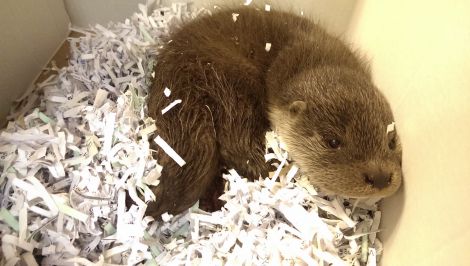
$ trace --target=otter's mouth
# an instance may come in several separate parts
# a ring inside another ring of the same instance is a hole
[[[375,197],[382,198],[390,196],[397,192],[401,184],[401,180],[402,178],[400,174],[393,173],[388,176],[373,176],[362,174],[353,178],[350,177],[337,175],[317,177],[313,175],[307,176],[311,184],[319,188],[324,192],[328,194],[334,194],[345,197],[352,198],[370,198]]]

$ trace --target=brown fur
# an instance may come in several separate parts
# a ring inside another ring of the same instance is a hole
[[[149,205],[148,214],[156,217],[167,211],[174,214],[184,211],[197,201],[220,174],[222,167],[235,168],[241,175],[254,179],[268,171],[263,157],[265,148],[265,131],[276,129],[287,145],[290,155],[313,184],[330,191],[353,197],[386,196],[397,190],[401,181],[401,151],[396,134],[386,134],[386,126],[395,120],[386,100],[373,84],[366,64],[338,39],[329,35],[321,28],[308,20],[288,13],[258,11],[247,7],[235,10],[227,10],[197,19],[177,29],[157,56],[156,75],[149,99],[149,115],[155,118],[159,135],[168,142],[187,163],[183,168],[179,166],[160,149],[157,154],[159,162],[164,166],[160,184],[154,190],[157,200]],[[176,98],[183,102],[162,116],[160,111]],[[372,179],[383,176],[391,178],[379,189]],[[335,149],[327,146],[332,138],[341,141],[340,147]],[[169,99],[163,96],[164,87],[169,87],[173,91]],[[264,46],[268,42],[272,43],[272,49],[267,53]],[[236,22],[232,21],[232,13],[240,14]]]

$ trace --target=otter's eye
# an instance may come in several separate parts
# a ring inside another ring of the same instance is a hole
[[[327,140],[327,143],[329,147],[333,149],[336,149],[340,148],[341,144],[340,140],[336,139],[331,139]]]
[[[397,144],[396,141],[396,136],[393,136],[389,141],[388,145],[389,149],[394,150],[395,150]]]

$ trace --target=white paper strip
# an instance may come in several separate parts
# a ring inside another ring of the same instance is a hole
[[[270,51],[272,44],[268,42],[268,43],[265,44],[265,51],[268,52]]]
[[[171,94],[171,90],[169,88],[165,87],[164,91],[164,95],[167,97],[169,97]]]
[[[395,131],[395,122],[390,123],[392,124],[387,125],[387,129],[386,132],[387,134],[391,132]]]
[[[186,163],[183,158],[180,157],[160,136],[157,136],[154,140],[157,144],[158,145],[164,150],[166,154],[172,158],[179,166],[183,167]]]
[[[168,106],[161,110],[161,113],[164,114],[170,110],[172,108],[178,104],[179,104],[183,101],[179,99],[177,100],[176,100],[169,104]]]
[[[236,22],[239,15],[238,13],[232,13],[232,19],[235,23]]]

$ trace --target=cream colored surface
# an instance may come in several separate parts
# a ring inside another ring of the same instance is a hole
[[[299,14],[302,10],[304,15],[319,20],[331,31],[340,35],[345,32],[349,23],[354,5],[357,0],[293,0],[289,1],[281,0],[271,0],[267,1],[253,0],[252,5],[256,4],[262,6],[266,3],[271,4],[273,10],[281,8],[285,10],[290,10]],[[121,21],[137,10],[137,3],[155,2],[150,0],[64,0],[65,4],[73,25],[83,27],[98,23],[106,25],[110,21]],[[243,4],[246,0],[162,0],[161,3],[165,5],[174,2],[192,2],[197,6],[203,6],[213,10],[214,5],[227,5],[234,6]]]
[[[414,1],[360,1],[356,7],[350,36],[371,58],[376,82],[389,98],[395,113],[404,151],[403,164],[405,183],[401,192],[384,203],[383,230],[382,237],[385,243],[385,255],[382,261],[383,266],[406,265],[470,265],[470,140],[470,32],[470,1],[454,1],[446,3],[440,1],[418,0]]]
[[[69,20],[62,1],[58,0],[44,0],[40,2],[33,0],[23,0],[19,1],[11,0],[7,0],[0,3],[0,126],[4,124],[4,119],[8,112],[12,101],[21,95],[37,76],[48,61],[67,36]]]

